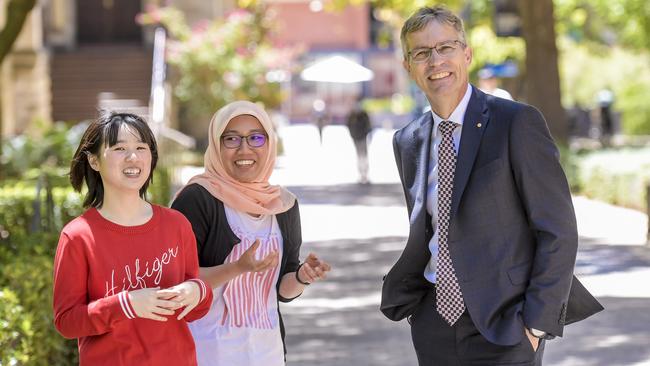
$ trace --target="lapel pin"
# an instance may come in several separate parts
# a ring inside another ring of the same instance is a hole
[[[482,125],[480,122],[476,124],[477,129],[478,128],[481,128],[482,126]]]

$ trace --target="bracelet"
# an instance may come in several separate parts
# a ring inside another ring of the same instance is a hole
[[[312,283],[305,282],[300,279],[298,274],[300,269],[305,263],[303,261],[298,267],[295,272],[295,277],[298,283],[299,283],[306,286],[310,285]]]

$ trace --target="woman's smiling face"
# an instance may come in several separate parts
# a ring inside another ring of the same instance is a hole
[[[261,179],[261,175],[269,155],[269,150],[268,135],[260,122],[254,116],[245,114],[232,118],[221,135],[220,142],[220,155],[221,161],[228,175],[240,182],[245,183],[250,183],[255,181]],[[236,144],[236,139],[240,139],[241,144],[237,147],[231,147]],[[263,142],[260,147],[256,147],[250,146],[259,144]]]

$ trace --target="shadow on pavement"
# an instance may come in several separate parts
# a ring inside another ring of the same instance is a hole
[[[650,247],[635,245],[613,245],[599,244],[598,239],[587,238],[581,237],[579,250],[576,262],[576,272],[578,275],[585,274],[591,275],[630,271],[635,269],[650,268]]]
[[[604,366],[633,365],[650,360],[650,352],[648,332],[650,321],[649,300],[645,298],[598,298],[606,310],[584,321],[566,327],[564,337],[558,341],[552,341],[547,344],[544,360],[546,365],[561,366]]]
[[[401,251],[406,238],[394,237],[357,240],[333,240],[306,244],[332,264],[333,270],[326,281],[312,285],[301,297],[289,304],[281,304],[287,331],[288,366],[308,365],[313,366],[328,366],[343,365],[366,366],[384,365],[397,366],[412,366],[417,364],[410,340],[410,329],[406,322],[395,323],[385,318],[379,310],[379,305],[382,277],[392,265]]]
[[[404,194],[401,185],[392,183],[394,184],[343,184],[324,186],[287,186],[286,188],[295,194],[298,198],[301,204],[320,204],[341,205],[345,206],[352,205],[385,206],[405,206]]]

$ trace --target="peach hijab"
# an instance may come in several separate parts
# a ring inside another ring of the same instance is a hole
[[[259,105],[248,101],[234,101],[223,107],[214,114],[209,125],[209,144],[204,156],[204,173],[193,177],[189,180],[188,185],[194,183],[199,184],[215,197],[227,205],[239,211],[252,214],[271,215],[277,214],[287,211],[294,205],[296,198],[291,192],[278,185],[270,185],[268,181],[274,168],[276,157],[277,136],[269,116]],[[251,115],[259,121],[268,135],[268,153],[265,165],[259,175],[254,181],[249,183],[241,182],[228,175],[221,161],[221,136],[230,121],[235,117],[241,115]]]

